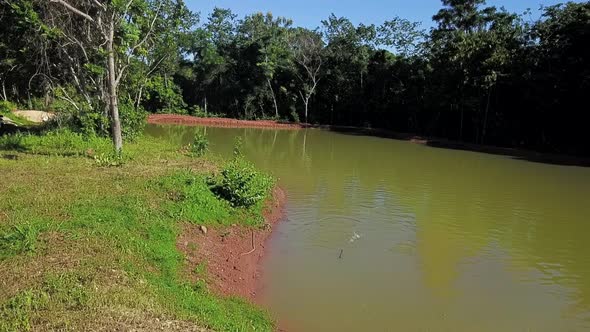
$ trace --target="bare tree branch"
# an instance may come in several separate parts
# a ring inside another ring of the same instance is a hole
[[[94,22],[96,21],[92,18],[92,17],[78,9],[74,7],[65,1],[63,0],[50,0],[50,2],[62,4],[65,7],[72,12],[84,18],[89,21]]]

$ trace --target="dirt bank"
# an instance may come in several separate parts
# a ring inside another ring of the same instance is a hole
[[[250,120],[241,120],[225,118],[202,118],[185,115],[165,114],[153,114],[148,117],[148,123],[153,124],[169,124],[192,125],[203,125],[215,127],[240,128],[259,128],[282,129],[290,129],[292,130],[305,128],[309,125],[282,122],[267,120],[258,120],[254,121]]]
[[[186,272],[192,281],[197,281],[203,278],[211,289],[219,294],[226,296],[238,296],[254,302],[260,286],[259,282],[261,273],[260,264],[264,254],[266,242],[272,231],[273,226],[283,217],[286,198],[284,191],[277,187],[273,191],[273,198],[267,205],[264,212],[266,223],[264,228],[254,229],[241,226],[233,226],[225,228],[208,229],[205,235],[198,225],[186,224],[177,241],[177,248],[186,255]],[[206,266],[206,274],[199,271],[199,266]]]

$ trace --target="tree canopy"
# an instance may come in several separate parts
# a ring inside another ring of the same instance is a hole
[[[117,118],[121,118],[122,136],[130,138],[140,131],[146,113],[180,113],[204,116],[217,115],[250,119],[272,118],[344,126],[372,127],[471,142],[590,156],[590,144],[585,132],[587,116],[584,96],[590,89],[588,42],[590,38],[590,2],[571,2],[542,8],[542,16],[532,23],[527,13],[517,14],[485,4],[485,0],[443,0],[441,9],[432,16],[436,26],[428,31],[419,24],[396,16],[379,25],[354,24],[345,17],[329,16],[315,29],[298,28],[290,19],[266,13],[256,13],[240,18],[229,9],[216,8],[208,17],[201,18],[188,10],[182,0],[13,0],[0,0],[0,14],[4,27],[0,33],[0,98],[17,102],[29,108],[48,109],[68,115],[71,123],[82,131],[107,135],[109,126],[118,150],[121,142],[116,136]]]

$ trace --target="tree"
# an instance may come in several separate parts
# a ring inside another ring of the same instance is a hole
[[[323,42],[319,33],[310,30],[299,28],[294,31],[290,41],[290,45],[293,55],[293,59],[300,69],[296,74],[302,85],[299,91],[300,96],[304,105],[304,116],[305,122],[308,122],[309,101],[315,92],[321,78],[322,56]]]
[[[289,28],[292,23],[290,20],[280,17],[275,19],[271,13],[265,14],[258,13],[247,17],[240,23],[240,30],[242,37],[247,45],[256,45],[258,52],[257,61],[256,65],[261,69],[272,98],[276,118],[279,118],[279,110],[275,90],[273,87],[273,81],[278,71],[287,66],[290,59],[290,52],[287,46]]]
[[[60,32],[61,42],[57,47],[58,52],[62,53],[64,61],[75,84],[91,108],[101,102],[108,106],[111,125],[111,134],[116,152],[121,152],[123,143],[119,107],[119,93],[120,85],[133,61],[147,55],[151,46],[160,41],[158,37],[170,30],[171,26],[162,30],[168,20],[174,19],[177,12],[187,13],[182,2],[170,0],[118,0],[110,1],[88,0],[52,0],[48,2],[37,0],[43,23]],[[97,93],[100,97],[98,102],[93,100],[91,95]]]

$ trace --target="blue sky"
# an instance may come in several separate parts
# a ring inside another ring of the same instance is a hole
[[[333,13],[337,15],[346,17],[356,24],[363,22],[379,24],[393,17],[397,16],[411,20],[423,22],[423,28],[432,26],[431,18],[442,6],[440,0],[366,0],[360,1],[356,0],[185,0],[190,9],[201,13],[204,19],[214,7],[229,8],[241,17],[256,12],[271,12],[276,16],[283,16],[293,19],[296,25],[313,28],[319,25],[321,21]],[[510,11],[520,13],[528,8],[532,9],[534,14],[532,19],[536,19],[539,15],[537,9],[542,5],[552,5],[557,3],[566,2],[563,0],[488,0],[488,5],[503,6]]]

